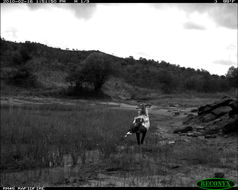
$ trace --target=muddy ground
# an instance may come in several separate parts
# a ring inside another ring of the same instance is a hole
[[[237,167],[238,163],[237,150],[237,136],[233,135],[223,136],[217,136],[216,138],[192,137],[180,134],[174,134],[173,130],[182,126],[185,117],[189,114],[197,114],[190,111],[205,103],[209,103],[212,99],[208,98],[181,99],[175,98],[164,98],[153,102],[149,111],[151,123],[150,133],[146,135],[154,135],[158,137],[152,148],[145,137],[145,144],[139,147],[136,144],[132,146],[122,146],[118,147],[118,152],[109,158],[118,161],[122,156],[129,155],[135,165],[133,168],[107,167],[107,163],[101,157],[97,150],[88,151],[88,161],[84,166],[79,162],[77,166],[72,167],[70,155],[64,155],[64,167],[56,167],[15,172],[5,172],[1,174],[1,185],[54,186],[152,186],[158,186],[162,187],[175,186],[196,186],[196,182],[201,179],[214,177],[215,173],[223,173],[225,178],[232,180],[237,184],[238,174]],[[53,103],[67,105],[73,105],[82,102],[86,102],[91,106],[106,105],[112,109],[128,109],[135,110],[135,115],[137,114],[136,107],[137,102],[133,101],[129,102],[114,102],[86,100],[66,100],[51,98],[27,97],[1,97],[1,104],[15,105],[32,104],[42,104]]]

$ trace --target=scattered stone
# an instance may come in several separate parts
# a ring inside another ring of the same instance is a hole
[[[78,179],[77,181],[77,178],[71,177],[68,179],[66,180],[69,180],[69,183],[77,183]]]
[[[197,113],[198,111],[198,109],[192,109],[191,112],[193,113]]]
[[[169,107],[176,108],[176,105],[171,103],[170,102]]]
[[[183,133],[179,133],[180,136],[185,136],[187,134]]]
[[[123,168],[117,167],[115,168],[107,168],[106,171],[108,171],[108,172],[121,170]]]
[[[80,176],[78,179],[78,182],[81,182],[87,180],[85,178]]]
[[[174,144],[175,142],[173,139],[172,141],[168,141],[168,144]]]
[[[236,101],[231,98],[227,97],[223,99],[218,102],[216,102],[212,104],[207,105],[199,107],[198,110],[198,115],[200,115],[208,113],[215,109],[219,107],[227,106],[231,104],[231,102]]]
[[[208,105],[202,106],[198,108],[198,114],[197,116],[193,116],[189,114],[183,122],[183,124],[187,125],[188,126],[193,126],[194,124],[194,130],[200,132],[202,131],[203,134],[208,134],[205,138],[215,138],[215,136],[213,135],[209,135],[209,134],[217,134],[221,135],[231,133],[238,132],[238,101],[237,99],[233,99],[229,97],[225,97],[220,100]],[[202,134],[197,134],[193,132],[194,133],[187,136],[193,136],[193,134],[199,135],[198,136]],[[174,131],[174,133],[178,133],[179,129]],[[190,131],[187,131],[183,133],[186,133]]]
[[[208,122],[213,120],[217,118],[216,115],[212,114],[213,113],[209,113],[207,114],[202,117],[200,117],[200,120],[203,122]]]
[[[233,109],[229,106],[222,106],[224,107],[219,107],[213,110],[212,109],[212,113],[218,116],[224,115],[225,114],[231,111]]]
[[[69,184],[70,182],[71,181],[67,178],[65,178],[65,184]]]
[[[221,172],[218,172],[214,174],[214,177],[217,178],[224,178],[225,174]]]
[[[223,134],[222,130],[220,129],[218,133],[218,135],[222,136]]]
[[[71,167],[73,164],[73,160],[71,154],[67,154],[63,155],[63,165],[67,167]]]
[[[186,142],[190,142],[190,140],[188,139],[182,139]]]
[[[197,137],[201,140],[204,140],[206,138],[203,136],[199,136]]]
[[[190,132],[186,134],[188,135],[186,136],[193,136],[195,134]]]
[[[223,127],[223,131],[224,133],[228,133],[236,131],[238,131],[238,117],[234,118],[232,118],[230,119],[228,124],[227,124]]]
[[[173,165],[169,167],[172,169],[176,169],[180,167],[180,165]]]
[[[194,129],[190,126],[188,126],[178,129],[174,130],[173,134],[174,133],[179,133],[177,132],[185,133],[189,131],[192,131]]]
[[[203,126],[196,126],[196,130],[201,131],[199,130],[204,130],[206,128]]]
[[[195,137],[201,136],[202,134],[202,133],[195,131],[194,131],[192,136]]]
[[[205,138],[216,138],[216,135],[212,134],[214,135],[211,134],[209,135],[205,135]]]
[[[191,123],[191,120],[192,122],[195,117],[193,114],[188,114],[185,121],[183,121],[183,124],[186,124]]]

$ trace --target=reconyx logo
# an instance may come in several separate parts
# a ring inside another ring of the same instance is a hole
[[[223,178],[206,178],[208,179],[201,180],[197,182],[197,186],[200,188],[210,190],[218,190],[229,189],[233,187],[234,186],[234,182],[230,180]]]

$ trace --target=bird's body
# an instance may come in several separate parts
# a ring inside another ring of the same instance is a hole
[[[138,116],[134,117],[133,123],[132,124],[130,128],[125,136],[126,137],[134,133],[136,134],[138,145],[143,144],[144,139],[147,132],[150,126],[150,122],[148,112],[148,108],[147,110],[148,105],[142,105],[138,113]],[[140,135],[142,132],[142,137],[140,140]]]

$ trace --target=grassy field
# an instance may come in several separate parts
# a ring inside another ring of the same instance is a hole
[[[122,138],[128,128],[134,112],[128,111],[109,110],[104,106],[99,106],[95,107],[82,104],[74,106],[69,106],[56,104],[50,105],[41,105],[9,106],[1,106],[1,132],[2,156],[1,169],[7,170],[12,169],[24,169],[38,167],[47,167],[50,162],[56,165],[59,165],[63,155],[68,153],[76,156],[84,154],[86,150],[99,149],[105,158],[115,151],[116,147],[122,142]],[[52,153],[54,153],[57,152],[57,157],[52,159]]]

